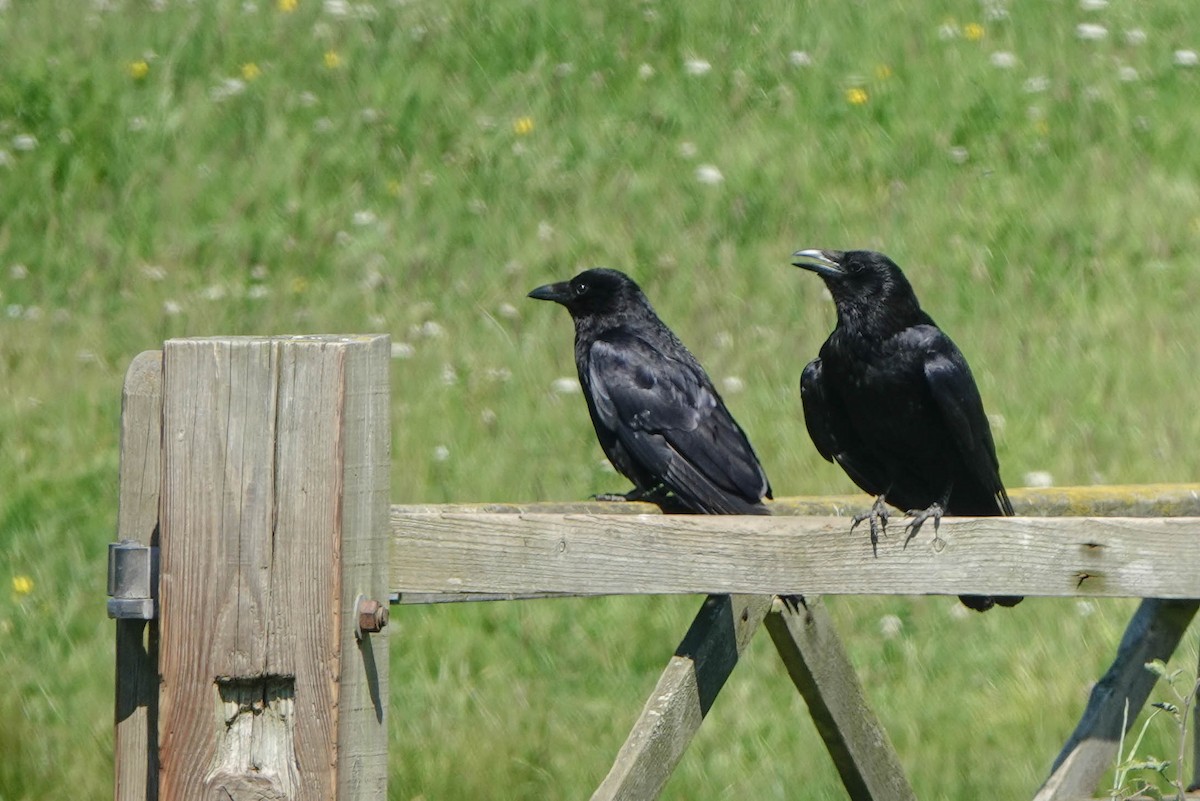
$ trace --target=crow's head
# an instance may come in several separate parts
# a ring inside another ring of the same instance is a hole
[[[919,312],[919,305],[911,286],[897,265],[883,254],[872,251],[801,250],[793,254],[793,265],[816,273],[824,280],[842,318],[870,318],[882,315],[900,319]]]
[[[530,298],[553,301],[565,306],[574,318],[603,316],[623,313],[645,305],[646,301],[638,285],[624,273],[610,269],[598,268],[584,271],[568,281],[545,285],[535,289],[528,294]]]

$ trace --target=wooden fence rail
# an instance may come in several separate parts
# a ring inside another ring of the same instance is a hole
[[[1079,597],[1150,597],[1187,599],[1200,597],[1200,518],[944,518],[937,539],[930,524],[905,548],[901,526],[880,543],[878,559],[862,532],[850,533],[846,518],[649,515],[625,516],[528,513],[408,513],[402,510],[392,515],[391,590],[399,595],[465,593],[533,596],[538,593],[567,595],[740,593],[745,594],[871,594],[875,595],[974,594]]]
[[[642,503],[391,507],[386,504],[389,458],[388,339],[378,336],[175,339],[133,361],[123,394],[119,534],[127,549],[159,548],[159,572],[148,598],[109,605],[114,614],[152,609],[154,618],[117,621],[116,799],[326,799],[380,801],[387,797],[387,612],[374,598],[401,604],[610,594],[693,593],[709,595],[593,799],[652,799],[658,795],[755,631],[766,628],[813,716],[851,799],[906,801],[914,797],[885,732],[873,714],[819,596],[827,594],[1020,594],[1029,596],[1146,598],[1036,801],[1077,801],[1092,794],[1115,753],[1128,701],[1130,726],[1155,683],[1141,663],[1170,657],[1200,604],[1200,485],[1013,491],[1019,518],[949,518],[906,544],[899,520],[874,556],[865,533],[850,533],[847,515],[867,505],[861,496],[776,501],[772,517],[663,516]]]

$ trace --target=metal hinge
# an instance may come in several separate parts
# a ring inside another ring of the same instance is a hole
[[[108,617],[119,619],[154,619],[156,615],[156,602],[159,568],[159,548],[145,545],[133,540],[126,540],[109,544],[107,603]]]

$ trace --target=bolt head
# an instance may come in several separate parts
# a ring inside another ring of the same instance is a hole
[[[389,607],[375,600],[364,599],[358,605],[359,629],[364,632],[379,632],[387,625],[390,613]]]

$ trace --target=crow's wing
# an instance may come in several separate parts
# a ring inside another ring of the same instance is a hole
[[[938,331],[931,353],[925,358],[924,369],[926,381],[956,445],[971,475],[995,498],[1000,512],[1005,515],[1013,515],[1013,510],[1001,481],[994,442],[978,389],[965,359],[957,347],[944,333]]]
[[[886,492],[889,483],[885,466],[874,459],[855,431],[843,405],[829,397],[823,377],[822,359],[818,358],[809,363],[802,373],[800,385],[803,412],[808,433],[818,451],[825,459],[840,465],[854,483],[869,494],[877,495]]]
[[[615,432],[620,443],[640,465],[697,510],[712,513],[744,513],[770,493],[769,483],[745,435],[729,413],[699,364],[682,348],[674,348],[666,331],[656,338],[624,332],[611,332],[592,343],[587,356],[587,377],[593,406],[601,423]],[[648,340],[661,339],[663,344]]]

